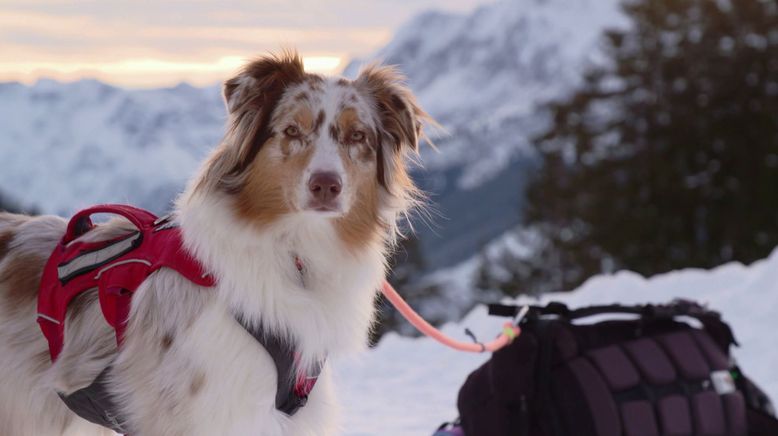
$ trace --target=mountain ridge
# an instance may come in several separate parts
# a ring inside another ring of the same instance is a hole
[[[461,261],[476,252],[483,244],[520,222],[523,186],[535,163],[530,138],[545,125],[546,115],[537,109],[547,100],[564,94],[579,79],[586,64],[596,58],[597,39],[603,28],[619,24],[618,0],[513,0],[486,4],[467,14],[427,11],[400,27],[391,42],[366,59],[381,59],[398,66],[409,76],[409,84],[427,110],[447,128],[451,135],[435,139],[439,154],[425,146],[421,156],[424,168],[413,175],[430,195],[441,216],[432,228],[417,225],[427,271]],[[104,202],[130,202],[163,214],[211,148],[220,142],[226,118],[218,85],[200,88],[183,83],[170,88],[126,90],[89,79],[66,83],[45,79],[31,85],[0,83],[0,188],[21,203],[52,213],[67,215],[89,204]],[[353,76],[361,61],[352,62],[343,73]]]

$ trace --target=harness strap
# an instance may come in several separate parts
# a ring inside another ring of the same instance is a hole
[[[277,386],[275,403],[276,409],[290,416],[294,415],[298,410],[306,404],[310,393],[313,389],[326,360],[318,361],[309,373],[300,367],[298,355],[288,341],[284,341],[277,335],[268,334],[260,327],[254,327],[245,322],[240,316],[235,316],[238,323],[260,343],[270,355],[274,361],[277,372]]]
[[[120,409],[112,397],[108,392],[106,380],[112,366],[108,365],[96,378],[90,385],[67,395],[60,393],[58,394],[61,399],[71,411],[90,422],[106,427],[120,434],[125,434],[129,431],[124,427],[126,420],[121,414]]]

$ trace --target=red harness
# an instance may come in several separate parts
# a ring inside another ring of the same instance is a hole
[[[38,304],[38,323],[48,341],[52,361],[56,360],[62,349],[67,306],[74,297],[87,290],[97,288],[102,312],[107,322],[115,329],[117,342],[121,344],[129,312],[132,295],[148,276],[163,267],[172,269],[197,285],[211,287],[216,282],[205,273],[203,268],[183,247],[180,230],[147,211],[126,205],[100,205],[78,212],[70,221],[65,234],[46,264],[41,281]],[[136,226],[137,232],[108,241],[94,242],[73,241],[94,227],[90,217],[98,213],[109,213],[123,216]]]
[[[216,282],[184,248],[180,230],[170,217],[159,218],[147,211],[126,205],[100,205],[79,212],[70,220],[65,234],[51,255],[44,269],[38,299],[38,323],[49,344],[51,358],[54,362],[62,351],[67,308],[72,299],[83,292],[97,288],[101,309],[105,319],[115,330],[117,344],[121,345],[129,314],[132,295],[149,275],[161,268],[171,268],[193,283],[201,286],[212,287]],[[273,358],[278,376],[275,408],[291,416],[304,406],[322,368],[322,361],[308,373],[299,368],[294,348],[286,340],[267,333],[259,327],[248,326],[239,315],[235,319],[260,343]],[[68,395],[60,394],[66,405],[83,418],[121,433],[125,433],[121,412],[108,393],[105,382],[110,366],[95,379],[91,385]],[[90,216],[100,213],[120,214],[138,229],[113,240],[95,242],[74,241],[95,227]]]

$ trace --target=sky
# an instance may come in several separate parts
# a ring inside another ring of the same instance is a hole
[[[93,78],[124,87],[139,88],[171,86],[184,81],[194,85],[205,85],[223,80],[240,67],[246,59],[283,48],[296,48],[304,58],[306,69],[323,73],[338,73],[353,56],[364,56],[388,42],[397,27],[417,13],[430,9],[446,10],[455,13],[467,12],[486,0],[241,0],[235,1],[171,0],[0,0],[0,82],[13,81],[32,83],[43,77],[66,81]]]

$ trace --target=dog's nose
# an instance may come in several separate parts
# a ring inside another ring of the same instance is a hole
[[[308,185],[309,190],[315,199],[324,203],[332,201],[338,196],[342,189],[341,178],[336,173],[330,172],[317,172],[310,177]]]

